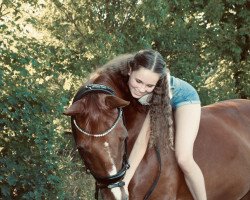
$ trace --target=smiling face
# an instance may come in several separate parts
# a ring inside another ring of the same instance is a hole
[[[147,94],[151,93],[154,89],[156,85],[160,78],[160,74],[154,72],[146,68],[142,67],[138,68],[140,69],[133,71],[131,69],[128,75],[129,75],[128,85],[131,93],[133,97],[138,99]]]

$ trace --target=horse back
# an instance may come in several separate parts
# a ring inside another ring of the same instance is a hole
[[[199,131],[194,147],[194,158],[201,168],[205,178],[207,194],[209,200],[218,200],[225,199],[229,200],[242,199],[244,195],[248,194],[250,189],[250,105],[250,101],[246,100],[229,100],[203,107]],[[183,174],[179,168],[176,161],[174,152],[171,151],[161,154],[162,161],[161,174],[158,184],[150,199],[166,199],[191,200],[193,199],[186,184]],[[158,162],[155,154],[152,149],[148,150],[140,164],[131,182],[130,193],[130,199],[143,199],[148,189],[153,183],[158,171]]]
[[[199,134],[203,135],[206,134],[216,137],[221,137],[223,143],[228,142],[236,143],[240,143],[240,144],[244,143],[244,146],[249,147],[250,137],[250,100],[237,99],[235,100],[230,100],[224,101],[207,106],[203,107],[202,110],[201,121],[200,125]]]
[[[206,106],[202,108],[201,122],[197,139],[195,143],[194,156],[202,170],[206,181],[206,186],[208,195],[208,199],[239,199],[245,195],[250,189],[250,100],[229,100]]]

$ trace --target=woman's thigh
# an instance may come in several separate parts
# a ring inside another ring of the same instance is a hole
[[[175,111],[174,110],[175,122],[175,148],[177,156],[193,156],[193,146],[198,132],[200,120],[201,110],[201,106],[198,102],[197,104],[187,104],[177,107]]]

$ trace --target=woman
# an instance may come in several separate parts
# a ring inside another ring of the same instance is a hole
[[[143,50],[134,55],[134,59],[129,64],[128,77],[129,75],[128,85],[131,94],[134,98],[138,99],[141,104],[145,105],[149,105],[149,110],[140,132],[129,157],[130,168],[124,177],[125,187],[127,191],[128,185],[134,174],[147,149],[148,143],[153,144],[157,142],[161,142],[165,143],[169,141],[171,147],[175,149],[175,153],[177,161],[184,174],[185,179],[192,195],[195,200],[207,200],[203,174],[193,157],[193,147],[197,134],[200,120],[201,108],[199,97],[195,89],[188,83],[172,76],[170,76],[169,72],[166,68],[166,64],[161,56],[157,51],[151,50]],[[175,121],[175,143],[173,140],[173,129],[172,110]],[[168,130],[168,134],[163,132],[164,128]]]

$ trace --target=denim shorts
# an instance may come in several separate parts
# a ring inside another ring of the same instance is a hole
[[[171,103],[171,105],[173,109],[174,110],[179,107],[183,105],[192,104],[200,104],[200,99],[198,94],[194,87],[192,86],[188,83],[180,79],[173,76],[171,76],[170,79],[170,86],[172,94]]]

